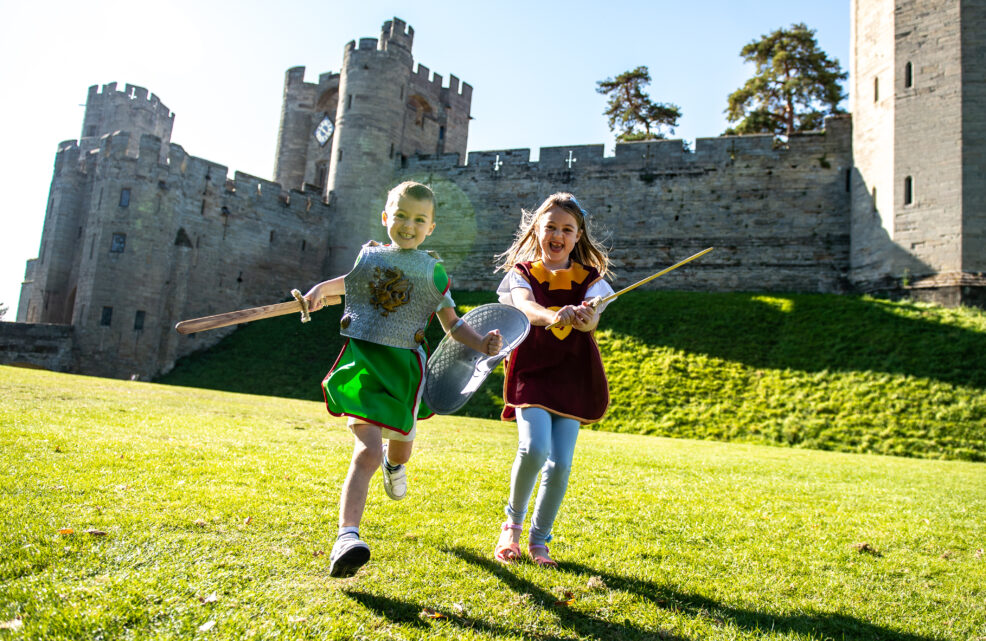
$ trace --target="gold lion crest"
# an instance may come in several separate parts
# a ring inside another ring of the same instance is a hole
[[[374,280],[369,283],[370,293],[371,293],[370,302],[375,309],[382,308],[381,314],[386,317],[394,310],[410,301],[413,284],[407,279],[399,268],[384,268],[376,267],[374,271]]]

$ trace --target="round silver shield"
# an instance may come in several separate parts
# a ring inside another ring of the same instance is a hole
[[[504,304],[493,303],[479,306],[462,315],[462,319],[482,336],[495,329],[499,330],[503,339],[503,347],[497,355],[488,356],[474,350],[446,335],[428,360],[423,396],[426,403],[436,414],[451,414],[461,408],[501,361],[524,340],[530,329],[530,323],[524,314],[515,308]]]

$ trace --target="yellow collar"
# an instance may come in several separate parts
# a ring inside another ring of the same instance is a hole
[[[542,284],[547,282],[549,286],[548,290],[571,290],[575,284],[581,284],[590,273],[581,265],[571,260],[569,268],[553,271],[548,269],[544,266],[542,261],[536,261],[531,264],[530,272]]]

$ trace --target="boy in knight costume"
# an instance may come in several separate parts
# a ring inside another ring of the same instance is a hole
[[[504,420],[517,420],[519,443],[511,474],[510,494],[505,509],[507,517],[494,550],[495,560],[510,564],[521,557],[519,542],[530,498],[540,473],[541,480],[529,531],[528,554],[538,566],[556,567],[546,546],[567,487],[579,426],[601,420],[609,404],[608,384],[593,333],[605,306],[600,300],[615,292],[603,278],[610,263],[605,250],[590,237],[588,215],[571,193],[557,193],[548,197],[534,213],[526,212],[514,243],[501,257],[500,268],[508,273],[497,290],[501,303],[513,305],[525,314],[533,327],[525,339],[508,358],[504,383]]]
[[[497,330],[480,336],[457,316],[449,291],[451,282],[437,256],[417,248],[434,230],[435,199],[431,189],[419,183],[405,182],[391,189],[381,218],[391,242],[385,246],[372,241],[363,246],[351,273],[317,284],[305,296],[312,312],[320,308],[323,297],[346,294],[340,333],[348,338],[332,368],[322,383],[328,411],[335,416],[345,416],[356,440],[352,460],[341,492],[338,536],[330,557],[330,576],[338,577],[351,576],[370,559],[369,546],[359,538],[359,525],[365,507],[370,480],[378,467],[382,469],[385,493],[397,501],[406,495],[407,479],[404,465],[411,455],[417,419],[433,415],[421,400],[426,362],[425,329],[433,314],[437,314],[444,330],[456,340],[486,355],[498,354],[503,342]]]

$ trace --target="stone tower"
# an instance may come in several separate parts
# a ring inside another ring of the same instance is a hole
[[[851,279],[861,291],[903,288],[912,296],[949,304],[986,304],[986,136],[986,20],[986,1],[976,0],[852,0],[851,13],[851,103],[855,171],[852,176]]]
[[[115,90],[117,83],[113,82],[103,86],[101,92],[96,85],[89,87],[80,141],[80,147],[83,154],[99,146],[99,137],[117,131],[124,131],[136,133],[134,145],[129,151],[136,152],[140,134],[146,133],[158,137],[166,144],[170,142],[174,120],[174,115],[160,100],[156,95],[150,94],[145,88],[126,84],[123,92]]]
[[[345,45],[340,73],[322,73],[317,84],[304,82],[304,66],[287,70],[273,179],[289,189],[317,190],[334,212],[327,273],[342,273],[350,268],[360,245],[370,238],[383,239],[383,229],[379,221],[387,190],[394,184],[396,173],[411,155],[455,153],[465,161],[472,88],[452,75],[446,88],[441,77],[420,63],[415,70],[412,52],[414,29],[395,17],[383,24],[379,38],[362,38]]]
[[[323,73],[316,84],[304,82],[305,66],[290,68],[286,73],[274,171],[274,180],[289,189],[315,189],[326,196],[328,170],[337,106],[340,77],[338,73]]]
[[[125,153],[136,157],[141,133],[162,138],[166,143],[170,138],[175,115],[153,95],[143,88],[127,84],[124,91],[117,91],[115,82],[101,87],[94,85],[89,88],[80,141],[61,142],[56,157],[38,260],[32,265],[33,285],[21,304],[23,321],[40,323],[72,324],[79,282],[88,267],[79,248],[87,238],[96,234],[101,221],[91,211],[101,207],[104,194],[98,193],[94,203],[92,185],[105,177],[78,170],[86,161],[89,152],[100,147],[103,136],[121,130],[137,134],[129,138]]]

